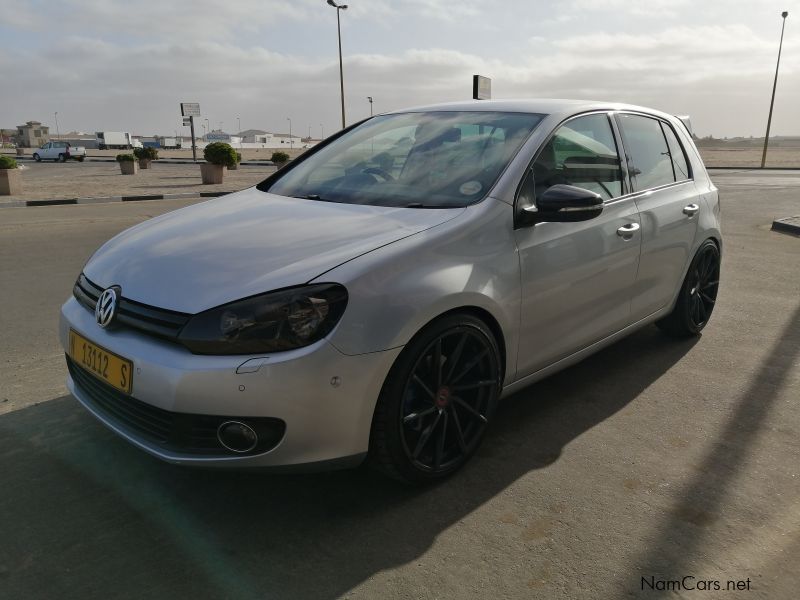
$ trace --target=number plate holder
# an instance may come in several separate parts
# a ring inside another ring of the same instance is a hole
[[[68,355],[76,364],[100,380],[129,395],[132,389],[133,367],[133,362],[118,355],[93,342],[70,328],[69,337]]]

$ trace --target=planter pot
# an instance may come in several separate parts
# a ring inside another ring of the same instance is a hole
[[[0,169],[0,195],[15,195],[22,192],[22,172],[18,169]]]
[[[135,161],[123,161],[119,162],[121,173],[124,175],[134,175],[138,173],[138,169],[139,167]]]
[[[202,184],[221,184],[223,181],[224,166],[210,163],[204,163],[200,165],[201,167]]]
[[[236,163],[232,165],[227,166],[228,170],[238,170],[239,167],[239,163]]]
[[[138,161],[140,170],[141,169],[149,169],[150,167],[151,159],[139,159]]]
[[[282,168],[287,164],[288,164],[288,161],[284,161],[286,162],[275,162],[276,169],[278,169],[278,170]]]
[[[25,154],[24,148],[16,148],[16,156],[24,156]]]

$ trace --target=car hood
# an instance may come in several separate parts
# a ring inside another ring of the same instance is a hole
[[[84,267],[85,276],[101,287],[120,285],[123,297],[153,306],[182,312],[195,313],[235,300],[276,289],[306,283],[338,265],[380,247],[457,217],[465,209],[424,209],[383,207],[334,203],[277,196],[251,188],[240,192],[171,212],[149,220],[122,232],[100,248]]]

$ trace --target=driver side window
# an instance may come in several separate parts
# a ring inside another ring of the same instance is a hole
[[[558,184],[568,184],[598,193],[605,201],[622,195],[622,178],[621,163],[612,129],[607,114],[593,114],[572,119],[560,127],[541,151],[532,168],[535,187],[535,196],[537,201],[549,187]]]

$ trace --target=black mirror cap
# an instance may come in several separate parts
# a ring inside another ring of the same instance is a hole
[[[524,213],[523,222],[530,224],[541,222],[578,222],[592,219],[600,215],[603,209],[603,199],[599,194],[583,188],[564,184],[556,184],[547,189],[537,201],[537,206],[523,209]]]
[[[537,208],[541,211],[546,212],[555,211],[570,212],[562,209],[571,209],[590,208],[603,205],[603,200],[601,196],[595,192],[575,186],[563,184],[557,184],[548,188],[537,201]]]

